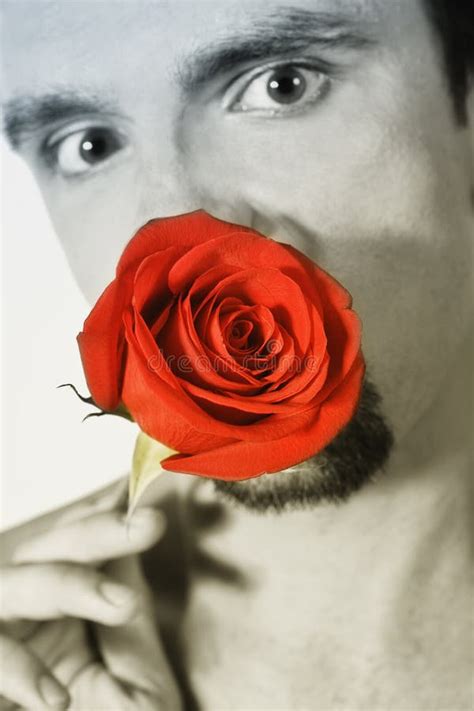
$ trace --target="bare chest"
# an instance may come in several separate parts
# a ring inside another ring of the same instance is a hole
[[[447,536],[429,534],[416,541],[410,536],[404,542],[400,526],[385,538],[361,535],[361,526],[352,521],[335,532],[329,510],[327,521],[319,513],[317,533],[310,533],[306,514],[289,514],[274,526],[268,519],[234,518],[209,527],[211,512],[206,510],[205,527],[193,527],[187,552],[187,572],[178,625],[187,682],[202,711],[293,711],[307,709],[333,711],[470,710],[471,669],[469,570],[459,530],[454,536],[452,525]],[[169,563],[156,570],[170,569]]]
[[[438,546],[423,551],[423,559],[404,550],[387,552],[387,560],[371,561],[371,548],[357,552],[328,546],[323,533],[320,540],[275,541],[267,545],[257,536],[250,536],[245,547],[233,547],[231,533],[202,548],[205,561],[193,574],[182,628],[189,678],[203,711],[239,711],[323,709],[327,711],[380,711],[470,708],[470,686],[472,656],[470,652],[468,572],[453,555],[441,556]],[[239,542],[246,535],[239,530]]]
[[[316,578],[310,586],[307,580],[288,579],[275,585],[262,584],[239,589],[222,582],[203,580],[196,582],[192,589],[183,627],[189,679],[202,711],[279,709],[284,711],[305,709],[383,711],[404,709],[469,709],[469,662],[465,655],[470,646],[468,636],[462,632],[462,613],[456,605],[449,615],[441,615],[435,620],[408,605],[397,610],[383,604],[375,592],[372,600],[361,598],[356,579],[340,581],[331,592]],[[436,631],[442,629],[442,641]]]

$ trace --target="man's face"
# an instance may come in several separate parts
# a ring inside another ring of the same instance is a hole
[[[15,2],[5,4],[6,100],[14,100],[19,119],[10,123],[22,153],[35,173],[54,224],[82,290],[93,301],[113,275],[114,265],[131,234],[149,218],[203,208],[219,218],[248,225],[303,250],[349,289],[363,324],[363,347],[371,377],[383,397],[384,410],[399,440],[408,432],[432,400],[468,327],[471,240],[473,235],[472,162],[469,128],[457,126],[448,92],[440,45],[420,3],[412,0],[190,0],[118,2]]]

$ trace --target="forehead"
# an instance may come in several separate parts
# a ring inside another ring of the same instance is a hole
[[[98,77],[124,81],[127,76],[146,71],[149,82],[153,76],[174,69],[179,60],[204,46],[244,34],[270,31],[274,24],[301,26],[310,15],[317,30],[318,18],[329,32],[338,30],[338,25],[350,27],[352,31],[368,35],[383,46],[396,46],[425,20],[417,0],[256,0],[174,0],[170,2],[158,0],[107,0],[103,2],[31,0],[7,0],[3,6],[4,21],[5,63],[8,85],[14,85],[18,90],[51,82],[56,86],[74,83],[94,84]]]

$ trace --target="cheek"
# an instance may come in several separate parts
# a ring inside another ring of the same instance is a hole
[[[74,277],[89,303],[94,303],[105,287],[113,278],[117,261],[124,247],[141,223],[138,220],[140,198],[137,189],[137,184],[132,171],[122,170],[109,175],[105,172],[83,182],[70,183],[48,182],[38,180],[53,225],[65,252]]]
[[[402,434],[430,403],[467,328],[470,298],[470,247],[472,236],[464,171],[459,169],[460,146],[442,138],[454,132],[442,123],[426,136],[413,128],[410,115],[393,120],[386,116],[353,111],[362,118],[348,124],[348,106],[339,117],[269,122],[227,121],[203,133],[191,151],[193,165],[189,167],[191,177],[217,209],[231,199],[251,207],[252,226],[283,241],[289,241],[317,261],[349,289],[364,326],[363,345],[370,372],[383,394],[386,410],[398,434]]]

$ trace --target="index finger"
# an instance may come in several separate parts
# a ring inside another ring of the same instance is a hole
[[[161,536],[165,527],[165,517],[160,511],[148,508],[139,510],[128,525],[122,512],[115,510],[94,514],[64,526],[52,529],[26,541],[16,549],[12,559],[14,563],[47,562],[56,562],[65,561],[81,563],[96,563],[141,552],[153,545]]]
[[[140,697],[140,692],[149,692],[156,701],[155,707],[162,709],[180,709],[179,692],[159,635],[158,626],[154,611],[153,595],[144,578],[138,557],[131,556],[110,562],[106,567],[106,574],[140,592],[140,602],[134,616],[113,630],[109,627],[97,625],[96,636],[103,660],[110,673],[130,690],[133,698]]]
[[[0,564],[6,564],[10,561],[15,550],[25,542],[32,540],[55,527],[59,527],[74,522],[98,512],[114,509],[125,510],[126,506],[128,482],[128,477],[122,477],[109,485],[67,505],[7,530],[1,532]]]

